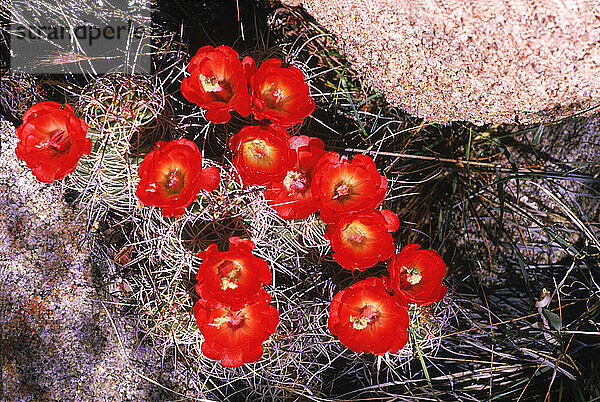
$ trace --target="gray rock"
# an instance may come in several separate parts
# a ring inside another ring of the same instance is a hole
[[[153,354],[137,348],[134,335],[117,310],[111,306],[102,287],[106,280],[103,274],[102,259],[95,254],[86,237],[85,219],[64,202],[59,186],[38,182],[28,168],[15,156],[16,137],[10,124],[0,121],[0,137],[2,148],[0,161],[0,400],[15,401],[68,400],[148,400],[162,394],[162,389],[142,379],[136,372],[158,380],[160,366]]]
[[[527,123],[553,120],[599,104],[600,94],[600,4],[593,0],[553,1],[525,0],[491,1],[426,0],[422,1],[398,0],[303,0],[303,6],[321,24],[338,38],[342,49],[358,71],[364,74],[375,90],[384,94],[390,102],[431,123],[451,121],[468,121],[476,123]]]

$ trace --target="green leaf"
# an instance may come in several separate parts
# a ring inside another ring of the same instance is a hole
[[[499,217],[498,222],[498,231],[497,235],[499,239],[504,228],[503,221],[504,214],[505,198],[504,183],[499,172],[497,175],[497,188],[500,205]]]
[[[542,135],[545,127],[542,123],[537,130],[532,141],[532,143],[534,146],[539,144]]]
[[[557,314],[546,308],[542,308],[542,313],[544,316],[548,321],[550,326],[555,330],[559,332],[560,332],[562,326],[560,316]]]
[[[518,249],[519,248],[515,248],[515,250],[517,254],[517,258],[523,278],[526,285],[528,291],[531,296],[532,292],[528,274],[525,265],[525,261],[521,253]]]
[[[469,128],[469,137],[466,150],[466,154],[465,156],[466,160],[469,160],[471,147],[472,143],[472,130],[473,129]]]

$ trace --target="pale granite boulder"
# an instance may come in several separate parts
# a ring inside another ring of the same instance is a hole
[[[385,94],[388,100],[412,115],[422,117],[428,122],[469,121],[476,123],[527,123],[553,120],[600,104],[600,3],[596,0],[419,0],[302,0],[303,7],[325,28],[337,37],[342,49],[358,71],[364,74],[375,89]]]

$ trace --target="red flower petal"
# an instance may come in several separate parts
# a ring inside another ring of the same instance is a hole
[[[235,308],[240,308],[254,299],[263,284],[268,285],[271,281],[271,271],[266,261],[251,254],[254,244],[250,241],[231,237],[229,250],[225,252],[218,251],[217,246],[213,244],[198,254],[203,260],[199,268],[197,275],[198,284],[196,290],[200,297],[211,303],[220,303]]]
[[[200,187],[208,191],[213,191],[217,189],[220,183],[220,170],[216,167],[212,166],[204,169],[200,172]]]
[[[400,222],[398,217],[395,213],[390,210],[386,209],[379,210],[382,214],[386,221],[386,226],[387,230],[391,233],[396,231],[399,227]]]
[[[229,146],[235,153],[234,165],[243,184],[248,185],[264,185],[282,180],[293,166],[295,162],[294,152],[289,147],[287,142],[289,135],[286,130],[275,125],[271,125],[265,128],[258,126],[245,126],[241,131],[230,138]]]
[[[200,299],[194,306],[193,312],[196,319],[197,325],[204,338],[202,350],[206,357],[215,360],[219,360],[225,367],[238,367],[245,363],[250,363],[259,360],[263,353],[262,343],[268,339],[275,330],[279,321],[279,315],[276,309],[270,305],[270,296],[261,288],[255,302],[238,309],[222,305],[211,305]]]
[[[348,214],[340,216],[335,224],[328,224],[325,236],[330,242],[334,251],[333,258],[343,267],[350,270],[358,270],[362,271],[373,266],[379,261],[387,260],[394,252],[395,248],[391,234],[386,230],[386,221],[380,211],[376,211]]]
[[[341,156],[334,152],[330,152],[321,158],[316,168],[313,179],[313,192],[320,204],[319,208],[322,220],[327,223],[331,223],[336,220],[336,216],[347,213],[372,210],[378,207],[385,197],[387,190],[387,179],[379,173],[372,158],[364,155],[355,155],[351,163],[346,156]]]
[[[296,152],[296,161],[297,159],[296,168],[301,171],[313,175],[319,161],[327,153],[324,149],[324,142],[318,138],[301,135],[290,137],[288,141],[289,147]]]
[[[255,247],[255,245],[251,240],[247,239],[243,239],[236,236],[229,238],[230,247],[234,247],[240,249],[247,249],[250,253]]]
[[[306,136],[294,136],[289,138],[288,145],[296,154],[296,163],[295,167],[287,172],[285,177],[282,181],[272,184],[270,188],[265,192],[265,197],[272,208],[276,210],[279,216],[289,220],[306,218],[316,211],[318,207],[318,203],[313,194],[311,188],[312,175],[317,163],[325,153],[324,144],[320,139]]]
[[[209,121],[215,124],[222,124],[226,123],[230,120],[231,116],[229,112],[224,110],[208,110],[205,114],[205,118]]]
[[[202,157],[195,143],[186,139],[179,139],[167,143],[163,141],[157,142],[154,150],[147,155],[139,166],[138,174],[141,180],[137,187],[136,194],[142,203],[146,205],[160,207],[162,215],[166,217],[173,216],[177,217],[185,214],[185,208],[195,200],[202,189],[212,191],[217,187],[220,181],[218,168],[212,167],[202,170]]]
[[[252,99],[255,106],[253,112],[257,121],[267,117],[271,122],[286,127],[302,121],[314,111],[315,105],[314,101],[309,94],[309,88],[301,71],[294,67],[282,68],[280,59],[269,59],[262,63],[258,70],[250,79],[250,86]]]
[[[182,79],[181,91],[185,98],[208,111],[204,116],[210,121],[216,124],[226,123],[230,118],[229,111],[234,110],[243,116],[248,116],[251,111],[251,102],[247,87],[247,81],[245,71],[236,51],[227,46],[219,46],[215,48],[211,46],[206,46],[199,49],[197,53],[192,59],[188,67],[191,76]]]
[[[391,285],[395,292],[402,295],[410,303],[427,305],[442,299],[446,292],[446,287],[442,285],[442,281],[446,276],[446,267],[442,259],[436,251],[431,249],[420,249],[420,246],[416,244],[411,244],[404,247],[399,253],[394,255],[388,264],[390,276]]]
[[[355,352],[373,353],[379,355],[389,352],[396,353],[405,345],[408,339],[408,330],[409,320],[407,305],[399,303],[388,294],[382,281],[374,276],[354,284],[336,294],[331,302],[328,326],[332,334],[338,337],[341,342],[351,350]]]
[[[36,104],[25,112],[23,118],[23,124],[15,129],[18,140],[15,152],[18,158],[24,160],[39,181],[49,183],[55,180],[61,180],[68,174],[74,171],[79,160],[83,154],[91,154],[92,141],[86,137],[88,127],[87,123],[73,114],[73,109],[69,104],[62,105],[56,102],[48,101]]]
[[[242,65],[244,70],[247,81],[248,82],[250,82],[252,76],[256,73],[257,69],[256,63],[254,59],[249,56],[245,56],[242,61]]]

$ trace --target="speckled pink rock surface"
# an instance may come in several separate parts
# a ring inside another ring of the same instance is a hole
[[[109,298],[107,291],[113,287],[101,252],[90,245],[86,236],[85,216],[64,202],[59,185],[39,183],[28,168],[15,156],[16,138],[13,126],[0,118],[0,283],[0,401],[115,401],[168,400],[173,396],[159,386],[144,379],[137,373],[142,373],[153,381],[173,383],[173,367],[161,367],[160,357],[136,342],[135,331]]]
[[[427,122],[468,121],[476,123],[527,123],[553,120],[600,104],[600,0],[419,0],[303,0],[302,5],[321,24],[339,40],[341,49],[378,92],[385,94],[388,100],[412,115],[423,117]]]

